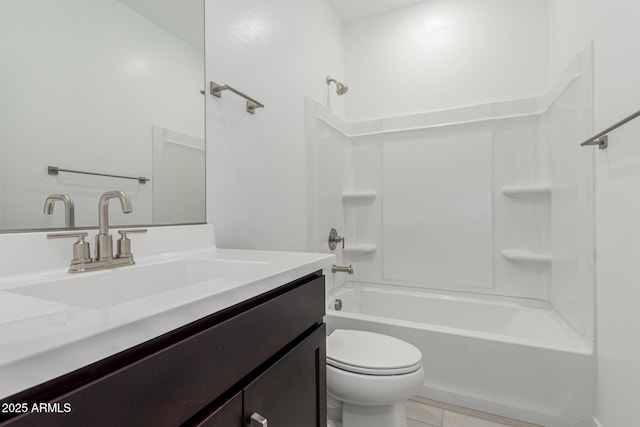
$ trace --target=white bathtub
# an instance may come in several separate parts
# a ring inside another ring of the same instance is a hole
[[[426,376],[420,396],[550,427],[590,426],[593,407],[593,356],[592,345],[580,337],[549,304],[541,301],[424,290],[407,287],[348,282],[329,294],[326,320],[329,332],[337,328],[367,330],[391,335],[412,343],[422,351]],[[336,311],[333,303],[337,297],[342,301],[342,310]]]

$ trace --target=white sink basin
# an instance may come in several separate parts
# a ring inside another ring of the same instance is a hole
[[[62,278],[43,281],[36,284],[4,290],[7,292],[62,304],[70,307],[84,309],[97,309],[115,306],[199,283],[210,282],[222,286],[226,285],[225,277],[242,277],[244,273],[253,271],[268,263],[201,259],[175,259],[143,265],[137,265],[93,272],[69,274]]]
[[[7,292],[0,291],[0,324],[51,314],[62,312],[70,308],[59,303]]]

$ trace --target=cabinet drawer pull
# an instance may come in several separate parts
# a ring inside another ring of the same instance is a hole
[[[251,415],[250,422],[250,426],[248,427],[268,427],[267,421],[268,420],[259,414],[260,413],[255,412]]]

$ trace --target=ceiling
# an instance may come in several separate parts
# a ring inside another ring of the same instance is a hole
[[[373,16],[419,3],[425,0],[329,0],[339,16],[345,24],[368,18]]]

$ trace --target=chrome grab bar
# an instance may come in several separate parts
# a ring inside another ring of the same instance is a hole
[[[604,149],[608,147],[608,139],[607,134],[616,129],[622,126],[636,118],[640,116],[640,110],[639,110],[621,120],[590,138],[581,143],[580,146],[598,145],[600,149]]]
[[[217,97],[221,97],[221,91],[225,90],[229,90],[246,99],[246,111],[252,114],[255,114],[255,109],[260,108],[265,108],[264,104],[261,103],[227,84],[223,85],[220,85],[212,81],[210,83],[210,93]]]

